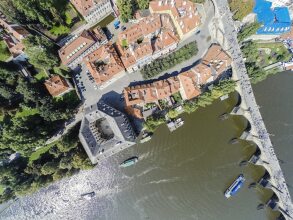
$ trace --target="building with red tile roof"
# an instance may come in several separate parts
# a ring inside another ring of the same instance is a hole
[[[151,62],[153,60],[177,48],[178,42],[179,40],[175,34],[172,30],[173,28],[172,23],[169,16],[166,15],[162,16],[158,14],[142,18],[139,22],[126,30],[118,34],[118,45],[117,45],[122,61],[128,72],[132,72]]]
[[[197,28],[201,23],[201,17],[198,12],[196,5],[196,4],[191,1],[187,0],[155,0],[150,2],[149,7],[151,13],[166,13],[170,15],[174,24],[176,28],[177,32],[181,39],[185,37],[190,33],[191,33],[197,29]]]
[[[178,74],[178,78],[180,82],[180,93],[183,100],[189,100],[194,98],[200,95],[201,94],[201,90],[198,84],[198,82],[196,74],[191,70]]]
[[[158,103],[159,100],[162,100],[168,98],[173,94],[174,94],[179,91],[180,85],[179,81],[177,77],[170,77],[170,78],[163,80],[156,81],[152,83],[128,87],[124,89],[124,95],[126,106],[128,106],[137,105],[142,106],[148,103]]]
[[[165,30],[160,33],[160,34],[155,40],[154,39],[152,44],[153,50],[153,54],[152,58],[155,59],[156,59],[168,53],[169,53],[177,48],[179,40],[173,32],[169,30]]]
[[[69,82],[64,78],[58,75],[54,75],[54,76],[47,80],[46,80],[44,84],[46,88],[50,94],[50,95],[54,97],[58,97],[64,95],[64,94],[69,92],[73,90],[73,88]]]
[[[98,28],[97,28],[92,31],[86,30],[85,29],[82,33],[71,38],[58,52],[63,65],[67,66],[72,69],[74,69],[77,65],[81,63],[84,57],[98,48],[102,45],[107,43],[108,42],[106,37],[102,30]]]
[[[85,62],[87,68],[93,77],[95,81],[98,85],[104,85],[102,86],[108,85],[115,80],[121,77],[125,73],[125,69],[122,62],[117,53],[113,45],[108,44],[102,46],[84,58],[84,62]]]
[[[24,52],[24,44],[23,46],[22,42],[17,41],[16,39],[8,35],[4,35],[3,38],[3,39],[5,42],[8,48],[8,49],[14,58],[15,57],[16,57]]]
[[[231,59],[225,51],[217,44],[213,44],[209,49],[205,55],[200,63],[189,70],[181,73],[177,76],[173,77],[163,80],[159,80],[152,83],[134,86],[125,88],[123,92],[126,106],[129,112],[136,117],[143,114],[141,114],[142,109],[143,111],[143,106],[149,103],[158,103],[159,100],[167,100],[175,93],[179,92],[183,100],[189,100],[195,98],[201,94],[201,86],[214,81],[229,68],[231,63]]]
[[[123,46],[126,42],[127,45],[134,43],[135,43],[140,39],[146,38],[150,39],[155,36],[158,35],[162,27],[162,24],[160,15],[150,15],[152,16],[145,17],[142,19],[136,24],[135,24],[124,31],[120,32],[118,35],[118,43]]]
[[[84,18],[88,23],[96,23],[98,22],[113,12],[112,6],[110,0],[70,0],[71,3],[76,9]]]
[[[127,71],[130,73],[137,70],[143,66],[144,65],[149,64],[152,60],[152,56],[153,52],[151,43],[150,41],[146,41],[139,44],[137,43],[129,45],[129,47],[124,49],[120,46],[118,46],[120,54],[121,54],[121,59]]]
[[[20,41],[27,37],[30,33],[23,27],[17,24],[14,24],[9,22],[4,18],[0,18],[0,26],[4,28],[8,34],[12,35],[15,38],[19,41]]]

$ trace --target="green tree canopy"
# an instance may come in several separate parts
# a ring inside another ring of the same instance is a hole
[[[117,5],[119,9],[120,15],[121,20],[124,22],[129,22],[127,21],[133,17],[133,6],[134,4],[133,0],[117,0]]]
[[[139,9],[147,9],[149,6],[149,0],[137,0],[138,5]]]
[[[50,69],[57,65],[58,65],[59,61],[57,53],[57,51],[54,44],[45,38],[40,36],[29,36],[24,40],[24,44],[26,49],[26,54],[27,54],[29,58],[29,62],[37,68],[42,69]]]
[[[26,1],[20,0],[1,0],[0,8],[2,9],[1,11],[8,17],[11,19],[16,20],[21,23],[40,23],[46,27],[51,27],[56,24],[59,24],[63,22],[62,16],[63,12],[58,11],[57,7],[58,3],[58,0],[24,0]]]

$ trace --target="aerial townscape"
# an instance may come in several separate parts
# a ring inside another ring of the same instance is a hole
[[[290,193],[293,182],[285,162],[281,160],[276,146],[271,142],[279,139],[267,131],[266,124],[273,120],[262,118],[263,111],[258,104],[257,84],[285,74],[293,74],[293,4],[290,0],[57,0],[0,0],[0,215],[0,219],[207,219],[293,219],[293,205]],[[194,193],[190,187],[198,184],[198,193]],[[272,93],[279,88],[270,85]]]

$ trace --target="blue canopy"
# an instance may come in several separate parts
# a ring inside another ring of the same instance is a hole
[[[287,7],[279,7],[271,8],[272,4],[272,3],[265,0],[255,0],[255,6],[253,12],[257,14],[257,20],[258,22],[263,24],[263,25],[257,32],[257,34],[280,34],[285,33],[290,31],[291,27],[291,22],[289,14],[289,11]]]

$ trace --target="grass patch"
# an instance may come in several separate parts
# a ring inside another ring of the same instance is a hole
[[[4,40],[1,40],[0,43],[0,61],[6,61],[11,55],[8,49],[6,44],[5,44]]]
[[[47,73],[43,70],[42,70],[38,72],[39,73],[34,76],[38,81],[42,81],[48,78],[48,77]]]
[[[50,148],[56,144],[54,141],[53,143],[52,143],[48,145],[46,145],[40,148],[31,154],[29,158],[29,163],[33,162],[35,160],[39,159],[41,155],[49,151]]]
[[[63,25],[57,25],[59,26],[54,26],[50,29],[50,33],[56,36],[59,36],[67,34],[70,32],[70,28],[67,27]]]
[[[259,50],[259,57],[257,60],[260,67],[262,67],[278,62],[285,62],[290,60],[291,56],[291,55],[286,47],[281,43],[257,43],[257,46]]]
[[[231,12],[234,13],[233,18],[235,20],[243,21],[242,20],[243,18],[253,11],[254,5],[254,0],[229,0],[229,4]]]
[[[0,185],[0,195],[2,195],[5,189],[3,185]]]
[[[68,68],[63,66],[58,66],[60,67],[53,67],[53,72],[51,72],[51,73],[59,75],[65,78],[70,78],[71,76],[71,74]]]
[[[37,114],[39,113],[38,109],[34,108],[24,107],[22,107],[21,111],[18,111],[15,116],[17,118],[21,118],[26,117]]]

